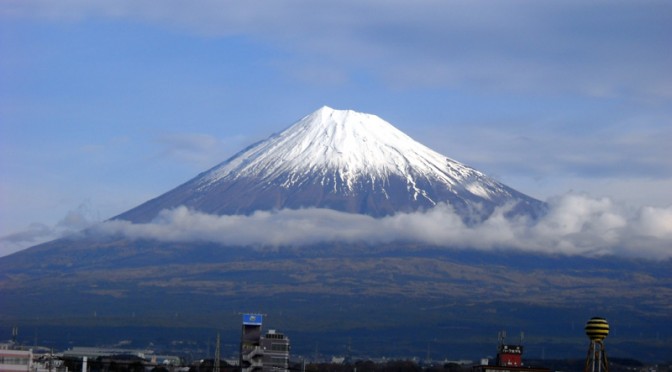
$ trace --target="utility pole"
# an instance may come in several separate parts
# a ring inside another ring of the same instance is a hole
[[[215,352],[214,365],[213,372],[220,372],[220,334],[218,331],[216,339],[216,348]]]

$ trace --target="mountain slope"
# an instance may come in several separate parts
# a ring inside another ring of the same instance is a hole
[[[520,212],[534,213],[542,207],[542,203],[510,188],[465,165],[444,156],[417,142],[377,116],[350,111],[344,111],[323,107],[302,119],[287,129],[245,149],[231,158],[182,185],[117,217],[135,222],[151,221],[161,210],[182,205],[207,213],[218,214],[248,214],[258,210],[315,207],[379,216],[430,208],[441,202],[450,203],[467,221],[472,215],[481,218],[489,214],[495,207],[510,203]]]
[[[267,314],[268,325],[276,325],[292,338],[294,353],[311,356],[317,344],[328,355],[342,355],[344,346],[352,342],[363,356],[389,356],[425,355],[428,340],[432,340],[432,353],[444,357],[479,358],[491,352],[498,329],[525,330],[527,356],[539,355],[544,347],[549,358],[585,358],[586,339],[582,324],[596,314],[608,318],[613,331],[608,340],[611,357],[635,357],[650,360],[667,360],[672,353],[672,323],[669,310],[672,303],[672,262],[631,261],[614,257],[596,258],[538,255],[527,252],[459,250],[405,243],[381,245],[335,243],[298,249],[261,250],[201,243],[174,243],[109,238],[105,240],[80,239],[54,241],[0,259],[0,330],[17,325],[29,332],[25,344],[33,343],[32,328],[44,338],[43,329],[52,325],[59,332],[52,338],[71,348],[68,337],[74,328],[87,329],[86,343],[112,344],[145,336],[148,326],[164,329],[153,343],[174,340],[175,329],[208,329],[212,338],[215,329],[240,337],[240,312],[257,311]],[[305,331],[312,334],[310,340],[301,336]]]

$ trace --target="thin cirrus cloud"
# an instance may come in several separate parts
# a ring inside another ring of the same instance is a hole
[[[636,132],[597,134],[585,137],[568,134],[528,134],[523,137],[514,137],[502,131],[479,132],[470,140],[461,143],[457,141],[451,145],[455,152],[469,155],[470,159],[486,169],[505,169],[507,174],[535,174],[541,176],[551,176],[555,174],[571,174],[587,178],[611,178],[618,177],[627,178],[668,179],[672,173],[672,164],[669,160],[672,154],[669,144],[672,140],[672,128],[647,128],[644,122]],[[470,149],[469,143],[488,142],[488,146],[480,147],[476,150]],[[529,153],[535,153],[535,160],[530,162]],[[520,148],[525,148],[526,152],[521,152]],[[670,156],[660,156],[666,154]]]
[[[672,32],[669,16],[672,5],[662,1],[648,2],[646,6],[631,2],[587,3],[583,1],[541,2],[496,2],[480,1],[460,2],[346,1],[329,4],[301,0],[271,3],[220,1],[205,1],[194,4],[177,1],[132,1],[94,2],[74,0],[55,2],[29,0],[10,3],[2,13],[11,16],[40,17],[55,20],[76,20],[101,17],[145,22],[216,37],[243,36],[290,52],[285,65],[294,67],[297,73],[315,68],[346,71],[356,68],[363,69],[394,86],[444,86],[463,89],[483,89],[531,92],[576,93],[593,97],[619,97],[627,99],[666,100],[671,98],[672,73],[662,73],[670,60],[669,50],[659,47],[664,38]]]
[[[211,167],[231,155],[232,149],[240,147],[240,143],[244,143],[245,136],[234,136],[222,139],[216,137],[211,135],[198,133],[165,133],[158,136],[156,141],[160,147],[159,156],[170,160],[189,165],[200,170]]]
[[[95,226],[90,232],[105,235],[121,235],[131,239],[151,239],[170,242],[210,242],[233,246],[263,246],[270,247],[293,246],[307,246],[318,243],[341,242],[377,244],[396,242],[417,242],[456,249],[497,250],[509,249],[550,254],[590,256],[610,255],[654,259],[667,259],[672,257],[672,207],[663,208],[647,207],[632,209],[618,204],[607,198],[596,199],[580,194],[568,194],[549,200],[549,212],[537,222],[525,218],[511,219],[505,217],[506,208],[501,208],[480,224],[469,226],[447,205],[440,205],[424,212],[402,213],[378,219],[368,216],[351,214],[325,209],[310,208],[297,210],[261,211],[248,216],[221,216],[205,214],[182,207],[163,211],[152,223],[136,224],[121,220],[112,220]]]

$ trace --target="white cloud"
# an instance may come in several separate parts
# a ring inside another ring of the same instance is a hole
[[[181,207],[171,210],[164,210],[152,223],[138,224],[118,220],[106,222],[95,227],[94,231],[101,234],[122,234],[131,239],[143,238],[175,242],[204,241],[233,246],[303,246],[326,242],[363,242],[373,244],[382,244],[397,241],[410,241],[462,249],[477,249],[482,250],[511,249],[552,254],[593,256],[610,255],[656,259],[672,258],[672,206],[665,208],[649,207],[634,209],[618,204],[607,198],[597,199],[577,194],[569,194],[549,200],[549,213],[536,222],[526,218],[508,219],[504,216],[508,208],[501,208],[481,224],[469,226],[447,205],[441,205],[424,212],[396,215],[378,219],[363,215],[350,214],[324,209],[283,210],[271,212],[257,212],[249,216],[220,216],[204,214]]]
[[[642,235],[660,239],[672,239],[672,208],[662,208],[644,207],[639,212],[636,229],[640,231]]]
[[[415,242],[458,249],[499,250],[510,249],[551,254],[592,256],[611,255],[652,259],[672,259],[672,206],[633,208],[606,198],[593,198],[583,194],[570,193],[548,200],[549,209],[547,214],[536,222],[523,217],[511,219],[506,217],[507,207],[496,210],[487,220],[475,225],[467,225],[448,205],[442,204],[425,212],[403,213],[377,219],[369,216],[345,213],[332,210],[311,208],[298,210],[260,211],[248,216],[222,216],[205,214],[182,207],[162,211],[152,223],[134,224],[120,219],[97,223],[87,202],[70,212],[53,227],[34,223],[24,231],[0,237],[0,257],[34,245],[75,233],[88,228],[89,233],[107,235],[122,235],[131,239],[150,239],[167,242],[212,242],[230,246],[274,247],[289,246],[307,246],[315,244],[334,242],[380,244],[395,242]]]

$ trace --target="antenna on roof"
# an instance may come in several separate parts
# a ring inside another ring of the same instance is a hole
[[[500,344],[503,344],[505,340],[506,336],[506,332],[507,331],[503,330],[499,332],[498,333],[498,340]]]

